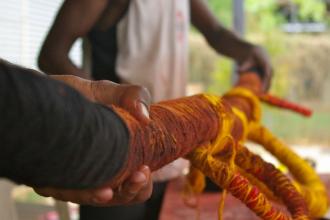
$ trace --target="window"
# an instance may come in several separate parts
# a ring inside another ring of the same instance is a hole
[[[49,29],[63,0],[54,0],[50,1],[40,0],[8,0],[4,1],[0,1],[0,57],[14,63],[23,65],[27,67],[37,69],[37,59],[40,48]],[[79,40],[74,45],[70,52],[70,56],[77,65],[81,65],[81,41]]]

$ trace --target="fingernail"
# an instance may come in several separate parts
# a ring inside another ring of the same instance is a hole
[[[92,203],[97,204],[101,204],[105,203],[105,202],[96,197],[95,196],[92,200]]]
[[[143,115],[148,118],[149,118],[149,113],[148,109],[144,103],[140,103]]]
[[[95,193],[95,197],[91,200],[94,200],[92,201],[99,204],[104,203],[110,201],[113,197],[113,190],[110,188],[105,188],[107,189],[103,189]]]
[[[136,183],[141,183],[146,181],[147,180],[145,175],[143,175],[145,174],[141,172],[138,172],[134,173],[132,177],[132,181]]]
[[[141,167],[141,171],[142,170],[145,172],[149,172],[150,170],[150,168],[148,166],[144,165]]]

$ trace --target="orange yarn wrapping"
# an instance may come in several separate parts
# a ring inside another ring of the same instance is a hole
[[[183,98],[172,101],[168,101],[156,104],[150,106],[150,114],[151,122],[147,125],[143,126],[133,117],[127,112],[114,106],[115,110],[125,122],[129,130],[130,136],[130,147],[127,160],[125,165],[117,176],[109,185],[116,187],[134,171],[140,166],[144,164],[149,166],[152,170],[156,170],[178,158],[186,155],[195,148],[215,138],[218,132],[219,125],[219,121],[216,109],[201,95]]]
[[[293,219],[308,219],[307,209],[303,199],[296,189],[286,177],[261,159],[249,152],[243,147],[237,147],[237,141],[243,140],[246,133],[242,120],[230,111],[232,106],[243,112],[248,121],[254,120],[256,115],[253,111],[253,104],[241,97],[227,97],[222,102],[218,97],[215,101],[203,95],[198,95],[190,97],[164,102],[151,106],[150,111],[151,123],[145,126],[141,125],[138,121],[125,111],[114,106],[115,110],[125,122],[130,132],[130,148],[125,165],[110,185],[116,187],[142,164],[149,165],[152,170],[156,170],[166,164],[182,156],[187,156],[195,167],[221,187],[227,190],[242,201],[259,216],[264,219],[291,219],[291,217],[274,208],[263,194],[235,169],[236,165],[250,173],[263,182],[280,197],[292,215]],[[253,74],[247,74],[240,78],[239,86],[246,88],[257,94],[261,87],[259,79]],[[218,133],[223,134],[221,138],[229,139],[228,144],[217,143]],[[257,160],[258,163],[243,161],[242,157],[248,160]],[[218,130],[225,127],[229,130]],[[225,122],[231,125],[224,126]],[[269,177],[269,173],[275,174]],[[238,158],[234,156],[237,152]],[[236,160],[231,162],[231,158]],[[211,144],[214,140],[215,144]]]

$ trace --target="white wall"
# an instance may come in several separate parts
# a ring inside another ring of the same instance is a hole
[[[30,68],[37,69],[37,57],[43,41],[63,0],[0,0],[0,57],[14,63],[20,64]],[[81,41],[77,41],[70,53],[70,56],[76,64],[81,65]]]

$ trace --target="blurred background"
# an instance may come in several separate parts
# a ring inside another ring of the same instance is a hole
[[[330,124],[330,0],[207,0],[208,4],[218,17],[221,22],[234,29],[235,23],[237,32],[242,34],[252,42],[262,45],[269,51],[274,67],[274,76],[271,92],[276,95],[307,106],[314,110],[314,115],[307,119],[291,113],[264,106],[264,123],[277,135],[283,139],[303,155],[320,159],[318,172],[330,172],[330,163]],[[21,65],[37,69],[36,59],[41,45],[58,9],[63,0],[46,1],[42,0],[2,0],[0,4],[0,57]],[[218,55],[208,47],[204,39],[193,27],[190,36],[190,72],[187,93],[192,94],[202,92],[221,94],[229,89],[233,79],[233,63],[224,57]],[[18,219],[59,219],[54,211],[52,200],[39,197],[29,189],[25,187],[16,187],[13,193],[18,209]],[[77,41],[71,51],[70,56],[78,66],[82,64],[82,54],[81,41]],[[238,11],[244,2],[244,15]],[[72,218],[77,218],[74,205]]]
[[[305,105],[315,110],[312,118],[306,119],[291,113],[265,107],[264,121],[271,130],[291,144],[314,145],[330,146],[330,63],[330,33],[328,28],[330,23],[330,1],[312,0],[245,0],[245,37],[251,41],[262,45],[269,51],[274,68],[274,78],[271,93]],[[196,31],[191,30],[190,58],[191,60],[190,81],[194,87],[208,92],[220,94],[228,90],[231,84],[232,76],[232,63],[224,57],[220,57],[207,47],[206,43]],[[233,26],[233,0],[208,0],[209,4],[216,13],[221,21],[229,27]]]

